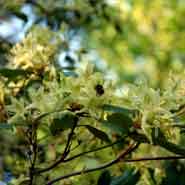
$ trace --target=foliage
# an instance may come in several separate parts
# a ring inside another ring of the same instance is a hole
[[[10,40],[3,41],[4,45],[0,47],[3,64],[0,70],[0,148],[3,165],[0,172],[9,171],[13,176],[8,185],[43,185],[62,184],[89,185],[93,184],[102,185],[154,185],[179,184],[183,185],[185,164],[181,159],[185,159],[184,133],[185,77],[184,72],[179,68],[184,65],[182,59],[184,54],[183,37],[183,21],[181,17],[184,13],[183,3],[171,1],[155,1],[147,2],[143,0],[129,1],[118,1],[114,4],[104,0],[100,1],[92,0],[83,1],[79,0],[71,1],[43,1],[26,0],[22,1],[3,1],[2,16],[11,14],[26,22],[28,17],[21,11],[21,7],[26,3],[32,6],[37,15],[37,19],[24,38],[19,43],[11,43]],[[59,66],[58,59],[59,54],[70,50],[70,36],[78,33],[84,40],[76,51],[79,61],[75,61],[69,54],[65,58],[69,64],[67,68]],[[99,55],[106,60],[107,64],[119,78],[111,80],[104,69],[86,61],[86,55],[95,45]],[[133,69],[138,65],[137,61],[140,57],[147,61],[141,71],[137,72]],[[46,21],[46,27],[41,24],[42,20]],[[175,43],[178,36],[180,43]],[[121,5],[121,9],[117,8]]]

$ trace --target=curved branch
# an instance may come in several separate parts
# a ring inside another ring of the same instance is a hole
[[[41,169],[35,172],[39,174],[42,173],[46,172],[50,170],[51,170],[59,165],[59,164],[67,162],[82,156],[86,154],[94,152],[105,149],[106,148],[108,148],[121,142],[121,140],[122,142],[124,138],[121,139],[116,141],[112,143],[98,148],[84,152],[78,154],[73,156],[66,159],[63,158],[63,156],[55,162],[46,168]]]
[[[40,170],[39,170],[34,173],[38,174],[46,172],[56,167],[61,163],[62,163],[69,153],[70,151],[71,143],[75,128],[76,128],[77,124],[73,124],[75,125],[73,126],[70,133],[69,134],[65,148],[63,153],[60,159],[54,163],[50,166]]]
[[[124,162],[137,162],[150,161],[165,160],[174,160],[181,159],[185,159],[185,156],[159,156],[155,157],[146,157],[131,159],[125,159]]]
[[[91,150],[84,152],[78,154],[64,160],[63,162],[67,162],[82,156],[86,154],[92,153],[97,151],[105,149],[113,146],[121,142],[121,140],[122,142],[124,138],[121,139],[112,143],[111,144],[100,147],[93,150]]]
[[[79,171],[74,172],[63,176],[61,176],[47,183],[47,185],[51,185],[61,180],[75,176],[92,172],[99,170],[101,170],[111,166],[123,160],[126,155],[127,155],[134,151],[138,146],[138,144],[136,143],[132,143],[134,144],[130,144],[126,150],[125,150],[118,155],[117,158],[109,162],[97,167],[93,168],[86,169]]]

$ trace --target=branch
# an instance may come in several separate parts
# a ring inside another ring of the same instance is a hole
[[[121,140],[122,142],[124,138],[121,139],[116,141],[108,145],[103,146],[95,149],[80,153],[71,157],[64,160],[63,162],[67,162],[77,158],[86,154],[92,153],[97,151],[102,150],[106,148],[108,148],[117,144],[121,142]]]
[[[145,157],[141,158],[129,159],[125,159],[124,162],[135,162],[150,161],[165,160],[172,160],[181,159],[185,159],[185,156],[158,156],[156,157]]]
[[[113,165],[123,160],[125,162],[137,162],[148,161],[165,160],[172,160],[181,159],[185,159],[185,156],[165,156],[151,157],[147,157],[131,159],[124,159],[125,156],[129,154],[133,151],[138,147],[138,143],[137,145],[136,143],[131,145],[119,155],[118,156],[117,158],[108,163],[104,164],[98,167],[92,168],[91,168],[84,170],[79,171],[59,177],[47,183],[47,185],[51,185],[61,180],[72,177],[73,176],[77,176],[83,174],[89,173],[95,171],[104,169]],[[71,159],[71,161],[73,157],[72,157],[68,159]],[[66,161],[68,161],[67,159]]]
[[[38,170],[36,173],[43,173],[48,171],[51,170],[59,165],[59,164],[67,162],[82,156],[86,154],[98,151],[103,149],[108,148],[121,142],[121,140],[122,142],[124,138],[121,139],[116,141],[110,144],[97,148],[93,150],[91,150],[84,152],[78,154],[73,156],[66,159],[61,158],[57,161],[55,162],[50,166],[46,168]]]
[[[34,177],[35,166],[37,158],[37,152],[38,148],[37,143],[37,127],[33,122],[32,125],[29,136],[28,135],[30,142],[30,148],[31,146],[30,150],[31,154],[30,159],[29,177],[30,178],[29,183],[29,185],[33,185]]]
[[[75,125],[73,126],[70,133],[69,134],[67,142],[63,153],[60,159],[54,163],[50,166],[40,170],[39,170],[34,173],[38,174],[46,172],[56,167],[61,163],[62,163],[69,153],[70,151],[71,141],[74,133],[75,127],[76,129],[77,124],[73,124]]]
[[[90,168],[75,172],[59,177],[47,183],[47,185],[51,185],[61,180],[75,176],[92,172],[99,170],[101,170],[111,166],[121,161],[125,156],[129,154],[133,151],[138,147],[138,144],[136,143],[132,143],[134,144],[130,144],[127,149],[123,151],[120,155],[118,155],[116,159],[113,160],[100,166],[94,168]]]
[[[70,151],[71,142],[74,132],[75,129],[77,125],[77,124],[78,123],[74,124],[68,137],[67,143],[63,153],[64,158],[67,156]]]

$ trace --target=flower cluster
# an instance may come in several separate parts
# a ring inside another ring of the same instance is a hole
[[[49,66],[53,63],[54,59],[54,56],[56,52],[57,46],[57,42],[55,33],[45,28],[41,28],[35,27],[23,40],[22,42],[17,44],[12,48],[11,53],[10,61],[12,66],[15,68],[19,68],[28,70],[32,71],[36,73],[41,73],[45,71],[49,70]]]
[[[145,79],[138,80],[136,84],[132,84],[128,85],[127,89],[127,93],[124,93],[123,99],[123,104],[131,109],[135,109],[139,111],[139,115],[136,119],[141,123],[139,123],[144,134],[151,140],[152,128],[159,128],[165,132],[169,136],[173,135],[174,133],[178,133],[176,129],[172,128],[176,121],[176,114],[179,110],[185,103],[185,97],[183,96],[184,90],[184,83],[185,83],[183,75],[179,77],[171,76],[166,84],[166,87],[163,89],[155,89],[150,87],[147,83]]]

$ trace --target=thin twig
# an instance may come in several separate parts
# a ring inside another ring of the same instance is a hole
[[[47,183],[47,185],[51,185],[61,180],[72,177],[72,176],[76,176],[84,174],[95,171],[99,170],[112,166],[112,165],[117,163],[121,161],[126,162],[138,162],[149,161],[166,160],[170,160],[185,159],[185,156],[165,156],[151,157],[147,157],[131,159],[125,159],[123,158],[137,148],[138,145],[132,146],[134,145],[130,146],[124,151],[114,160],[113,160],[110,162],[105,164],[98,167],[88,169],[75,172],[57,178]]]
[[[66,159],[61,160],[61,158],[57,161],[53,163],[53,164],[48,167],[44,169],[41,169],[36,172],[36,173],[40,174],[38,173],[43,173],[48,171],[51,170],[59,165],[59,164],[67,162],[82,156],[86,154],[92,153],[97,151],[102,150],[106,148],[112,147],[112,146],[117,144],[121,142],[121,140],[122,142],[124,138],[121,139],[116,141],[112,143],[98,148],[84,152],[78,154],[73,156]]]
[[[31,158],[31,162],[29,172],[29,176],[30,180],[29,181],[29,185],[32,185],[34,180],[35,168],[35,166],[37,158],[37,152],[38,148],[37,143],[37,128],[36,124],[32,123],[31,133],[29,134],[31,134],[30,137],[31,153],[32,157]]]
[[[121,140],[122,142],[124,138],[121,139],[116,141],[112,143],[98,148],[84,152],[78,154],[64,160],[64,162],[67,162],[82,156],[86,154],[92,153],[100,150],[104,150],[103,149],[111,147],[121,142]]]
[[[72,177],[72,176],[76,176],[84,174],[95,171],[101,170],[111,166],[123,160],[125,156],[129,154],[133,151],[138,147],[138,144],[136,143],[132,143],[134,144],[130,144],[127,149],[123,151],[120,155],[117,156],[117,158],[109,162],[97,167],[93,168],[86,169],[75,172],[62,176],[50,181],[50,182],[47,183],[47,185],[51,185],[61,180]]]
[[[185,156],[159,156],[155,157],[146,157],[131,159],[125,159],[124,162],[137,162],[150,161],[165,160],[172,160],[181,159],[185,159]]]
[[[61,158],[51,165],[43,169],[41,169],[35,172],[35,173],[40,174],[48,171],[56,167],[61,163],[62,163],[69,153],[70,151],[71,141],[74,133],[75,127],[76,129],[77,124],[74,124],[72,128],[70,133],[69,134],[67,142],[63,153],[61,157]]]

